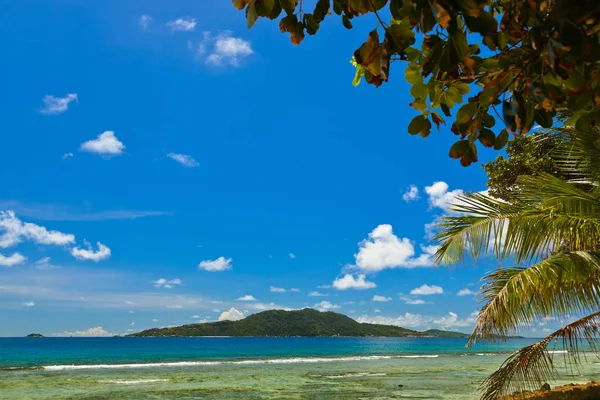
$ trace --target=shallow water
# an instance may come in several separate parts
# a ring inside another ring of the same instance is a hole
[[[395,399],[476,399],[478,383],[501,364],[510,351],[532,341],[516,340],[497,346],[486,346],[468,350],[464,348],[465,341],[459,339],[257,338],[67,338],[63,339],[0,339],[0,399]],[[600,380],[600,365],[591,362],[582,375],[570,376],[571,372],[563,369],[559,383]]]

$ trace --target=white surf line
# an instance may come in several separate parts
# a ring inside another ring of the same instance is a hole
[[[137,364],[133,363],[129,364],[99,364],[77,365],[50,365],[41,367],[43,370],[52,371],[75,370],[98,369],[123,369],[146,368],[171,367],[215,366],[216,365],[250,365],[273,364],[293,364],[322,363],[348,361],[348,362],[355,361],[385,360],[407,358],[438,358],[438,355],[403,355],[401,356],[362,356],[310,358],[308,357],[304,358],[300,357],[293,358],[271,359],[254,360],[232,361],[193,361],[171,362],[141,363]]]

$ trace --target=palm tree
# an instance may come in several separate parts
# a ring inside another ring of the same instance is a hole
[[[441,245],[435,256],[437,264],[451,264],[463,262],[469,258],[490,257],[516,266],[502,267],[486,275],[479,293],[482,306],[475,328],[468,342],[469,346],[481,340],[492,340],[512,335],[524,326],[550,319],[574,321],[541,340],[514,353],[499,368],[482,383],[483,400],[492,400],[515,391],[538,388],[554,375],[553,355],[546,350],[550,343],[562,344],[572,365],[580,366],[584,350],[596,348],[600,315],[600,197],[600,136],[594,133],[578,133],[576,138],[567,138],[553,154],[564,180],[547,174],[519,177],[514,199],[509,203],[478,193],[468,194],[458,199],[451,210],[455,213],[440,220],[435,240]]]

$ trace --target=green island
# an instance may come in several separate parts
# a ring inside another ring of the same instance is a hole
[[[43,338],[45,337],[41,334],[37,333],[31,333],[26,336],[26,338]]]
[[[175,327],[163,328],[155,328],[128,335],[132,337],[205,336],[271,337],[413,337],[433,337],[468,338],[469,334],[433,329],[422,332],[394,326],[364,323],[360,323],[345,315],[333,312],[322,312],[308,308],[294,311],[270,310],[251,315],[239,321],[223,321],[192,324]]]

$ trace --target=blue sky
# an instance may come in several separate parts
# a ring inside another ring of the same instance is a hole
[[[145,2],[59,0],[39,2],[13,0],[0,4],[0,35],[3,52],[0,79],[4,100],[0,109],[3,133],[0,201],[0,312],[7,323],[0,324],[0,335],[115,333],[222,318],[236,318],[266,309],[313,307],[341,312],[363,321],[393,323],[414,329],[437,328],[470,331],[477,304],[473,295],[457,296],[465,288],[476,292],[478,280],[490,264],[445,269],[431,267],[426,226],[445,212],[448,201],[461,191],[484,191],[486,178],[479,165],[464,168],[446,156],[455,137],[446,127],[425,139],[406,134],[406,125],[415,114],[401,64],[394,65],[390,82],[378,89],[365,84],[353,88],[350,56],[376,22],[365,17],[349,32],[334,17],[323,22],[321,32],[295,48],[272,21],[260,20],[251,31],[246,29],[244,15],[226,2],[191,1]],[[494,151],[481,149],[483,162],[496,156]]]

